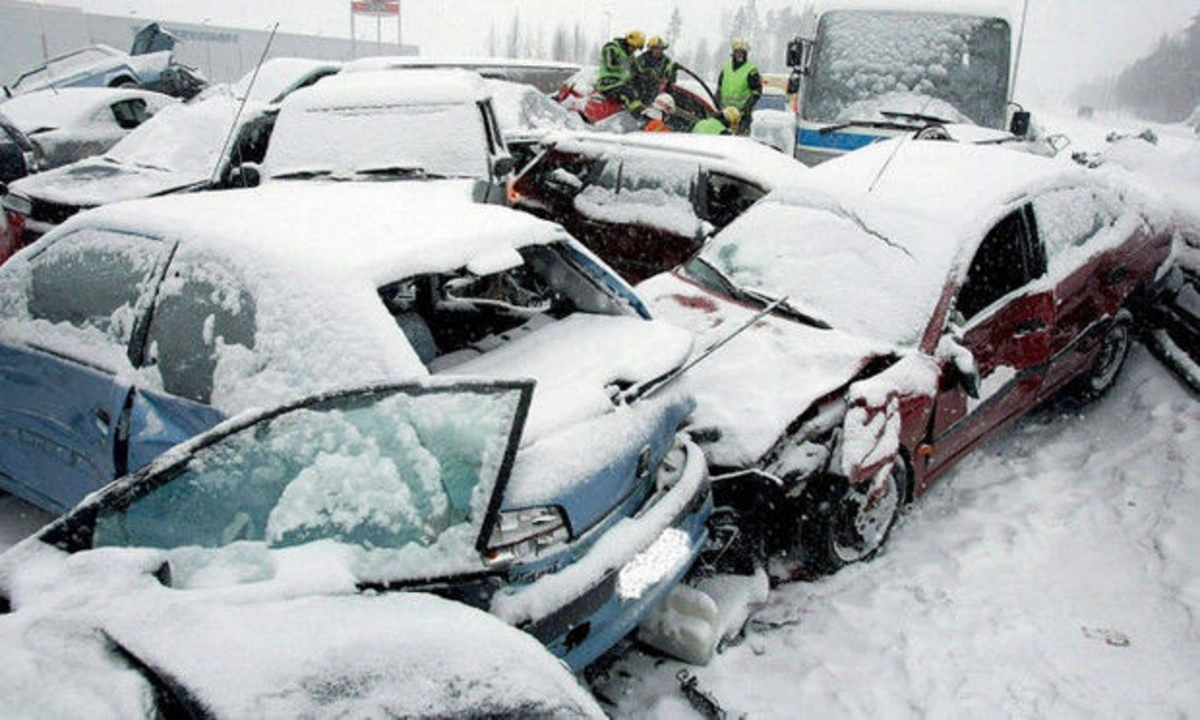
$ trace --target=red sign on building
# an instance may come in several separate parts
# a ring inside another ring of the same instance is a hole
[[[380,15],[400,15],[399,0],[354,0],[351,4],[352,12],[357,14]]]

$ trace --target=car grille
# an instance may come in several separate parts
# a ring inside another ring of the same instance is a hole
[[[60,224],[81,210],[78,206],[66,204],[49,202],[33,198],[31,202],[32,206],[30,217],[33,220],[54,225]]]

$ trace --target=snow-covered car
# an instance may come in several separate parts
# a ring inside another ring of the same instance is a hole
[[[585,129],[586,125],[578,115],[567,110],[531,84],[491,79],[486,79],[487,85],[491,92],[494,109],[500,132],[517,169],[525,167],[537,154],[539,141],[552,132]]]
[[[594,88],[599,71],[597,66],[586,66],[566,80],[554,95],[554,99],[567,109],[580,115],[585,121],[601,130],[623,132],[633,129],[640,129],[642,122],[621,123],[621,117],[629,115],[618,100],[605,96]],[[685,68],[680,67],[681,78],[674,84],[665,84],[654,93],[650,93],[650,100],[662,93],[670,94],[675,102],[675,110],[666,120],[673,131],[689,132],[697,121],[717,115],[717,101],[708,86],[698,77]]]
[[[41,147],[44,157],[43,168],[53,168],[104,152],[165,107],[179,102],[175,99],[160,93],[128,88],[66,88],[58,90],[46,90],[20,95],[0,104],[0,108],[10,121]]]
[[[1036,155],[956,143],[908,140],[884,142],[829,161],[810,173],[811,188],[772,193],[711,239],[694,259],[675,272],[654,277],[636,287],[657,316],[693,330],[702,347],[724,337],[732,327],[769,308],[770,312],[694,367],[685,377],[698,402],[692,431],[709,458],[718,505],[740,506],[772,552],[790,553],[811,571],[828,571],[872,556],[882,545],[905,502],[924,492],[935,478],[994,431],[1066,388],[1077,398],[1095,398],[1115,382],[1142,314],[1166,272],[1173,230],[1171,217],[1147,194],[1114,178]]]
[[[139,88],[159,92],[186,100],[201,90],[207,83],[194,69],[174,62],[173,51],[177,41],[174,35],[165,31],[156,23],[150,23],[136,33],[129,54],[103,44],[94,44],[49,59],[45,63],[22,74],[10,85],[4,87],[5,95],[9,97],[39,90],[54,88],[87,87]]]
[[[764,85],[762,94],[753,111],[753,119],[750,132],[751,137],[784,153],[790,157],[794,155],[797,129],[797,114],[791,107],[789,97],[785,90],[773,85]]]
[[[464,595],[477,605],[498,568],[482,561],[480,549],[502,531],[497,511],[534,384],[454,382],[365,388],[326,394],[284,408],[243,416],[190,441],[142,471],[106,487],[0,557],[0,714],[47,717],[449,717],[605,717],[567,668],[532,637],[456,598]],[[46,675],[45,667],[70,667],[71,673]]]
[[[240,185],[235,171],[243,164],[262,161],[275,117],[273,106],[240,100],[225,94],[187,104],[173,104],[129,134],[106,153],[24,178],[10,185],[8,194],[0,200],[9,224],[7,236],[0,236],[0,262],[79,212],[113,202],[183,192]]]
[[[382,70],[455,69],[473,71],[487,79],[532,85],[540,92],[547,94],[556,92],[566,80],[581,69],[579,65],[567,62],[525,58],[438,56],[370,56],[355,59],[345,63],[346,72],[369,72]]]
[[[1200,223],[1193,221],[1180,223],[1184,226],[1178,236],[1174,266],[1154,309],[1154,327],[1150,333],[1148,345],[1193,391],[1200,392]]]
[[[372,72],[345,71],[292,93],[282,102],[261,170],[261,181],[386,181],[457,178],[475,181],[469,197],[478,202],[504,204],[506,185],[513,170],[513,160],[506,148],[493,107],[490,90],[481,76],[468,70],[384,70]]]
[[[464,202],[458,182],[415,183],[273,183],[254,189],[180,195],[118,203],[80,214],[0,267],[0,488],[55,513],[227,417],[343,386],[464,376],[504,381],[531,377],[536,383],[509,479],[467,575],[475,582],[461,597],[528,631],[578,670],[630,631],[681,578],[706,541],[711,502],[703,453],[681,433],[694,404],[677,382],[666,382],[690,354],[692,338],[682,329],[652,320],[633,291],[560,227],[508,208]],[[359,471],[351,471],[340,497],[403,513],[404,494],[350,493]],[[328,461],[315,457],[314,474]]]
[[[43,164],[43,154],[41,148],[30,140],[23,131],[11,122],[0,108],[0,183],[9,183],[38,171]]]
[[[690,258],[710,235],[730,222],[773,188],[804,180],[810,169],[793,159],[747,138],[683,133],[647,133],[625,134],[583,132],[551,134],[544,139],[538,159],[522,171],[510,187],[510,205],[558,222],[632,283],[670,269]]]

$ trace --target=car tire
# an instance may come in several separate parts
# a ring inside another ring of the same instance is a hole
[[[820,574],[829,574],[847,565],[872,559],[884,545],[900,514],[907,496],[909,473],[904,458],[898,457],[891,467],[880,472],[887,472],[887,494],[873,503],[855,488],[838,481],[840,488],[826,487],[807,494],[802,498],[799,534],[801,556],[809,569]]]
[[[138,83],[131,78],[124,77],[114,80],[109,87],[121,89],[129,89],[138,88]]]
[[[1133,339],[1133,332],[1131,318],[1127,312],[1122,311],[1109,326],[1101,339],[1094,359],[1085,371],[1068,386],[1068,396],[1077,404],[1083,404],[1094,401],[1110,389],[1114,384],[1129,352]]]

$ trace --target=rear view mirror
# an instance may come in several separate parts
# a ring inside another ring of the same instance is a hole
[[[786,92],[790,95],[793,95],[799,92],[801,80],[801,74],[798,69],[793,69],[793,72],[788,76]]]
[[[972,352],[961,343],[961,339],[957,332],[957,321],[962,315],[956,312],[957,317],[951,320],[951,326],[947,329],[940,342],[936,352],[937,356],[942,362],[947,379],[952,383],[960,385],[969,397],[978,399],[980,395],[980,385],[981,381],[978,367]]]
[[[259,167],[256,163],[246,163],[233,168],[230,172],[228,183],[228,187],[257,187],[261,182],[261,173]]]
[[[801,38],[797,37],[789,41],[786,51],[786,66],[797,69],[802,73],[805,71],[806,59],[811,43]]]

